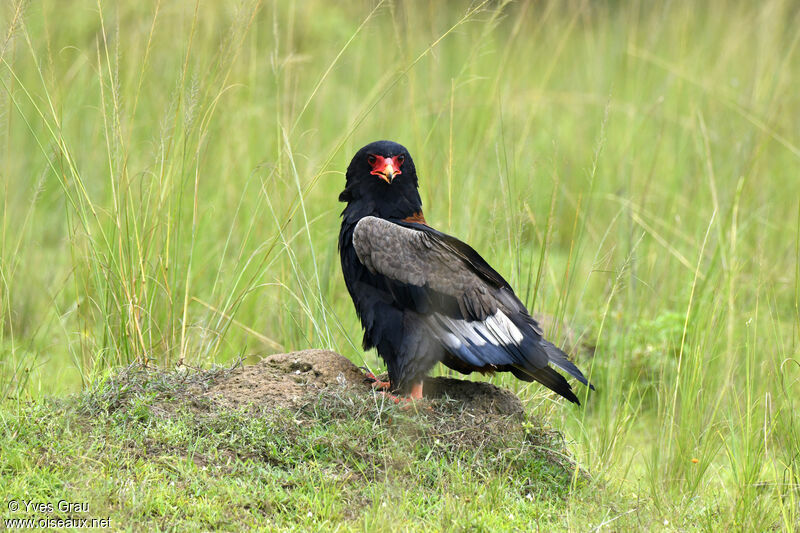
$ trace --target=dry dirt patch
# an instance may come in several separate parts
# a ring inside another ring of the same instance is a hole
[[[346,358],[332,351],[314,349],[268,356],[257,364],[241,367],[212,383],[204,395],[218,405],[229,407],[240,407],[250,404],[258,406],[277,407],[292,409],[303,405],[326,389],[345,390],[362,394],[371,394],[371,388],[362,371]],[[452,403],[474,414],[510,416],[523,416],[524,409],[519,399],[511,392],[488,383],[438,377],[426,379],[424,389],[425,397],[435,401]]]

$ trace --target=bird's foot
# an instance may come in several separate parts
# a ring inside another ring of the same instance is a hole
[[[409,392],[408,396],[403,396],[392,394],[391,382],[382,380],[377,377],[370,371],[364,367],[361,367],[365,374],[364,381],[370,383],[372,388],[382,396],[386,400],[395,404],[403,404],[401,407],[402,410],[407,410],[423,399],[423,382],[421,381],[413,384]],[[427,410],[431,410],[430,405]]]
[[[383,381],[378,378],[371,372],[367,370],[365,373],[365,377],[364,381],[369,382],[374,390],[385,391],[387,392],[391,390],[391,385],[389,381]]]
[[[379,391],[379,394],[383,396],[386,400],[399,405],[399,411],[412,411],[417,412],[421,404],[423,404],[422,400],[409,396],[398,396],[389,392]],[[428,411],[433,411],[432,407],[429,405],[425,405],[424,409]]]
[[[402,403],[407,404],[411,401],[410,398],[406,397],[400,396],[393,394],[387,390],[381,390],[377,392],[388,401],[393,403],[398,404]]]
[[[414,408],[415,410],[418,403],[422,402],[423,398],[423,382],[420,381],[412,385],[412,386],[408,396],[398,396],[386,391],[379,392],[388,400],[396,404],[404,403],[400,408],[400,409],[405,411]],[[426,410],[432,410],[432,406],[428,405]]]

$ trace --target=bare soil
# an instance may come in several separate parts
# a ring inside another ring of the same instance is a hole
[[[326,389],[364,394],[373,394],[372,389],[363,372],[348,359],[332,351],[314,349],[289,353],[269,355],[257,364],[241,367],[213,381],[203,395],[217,405],[234,408],[250,405],[292,409],[306,404]],[[445,402],[450,406],[465,410],[474,415],[484,415],[523,417],[524,409],[519,399],[511,392],[488,383],[468,381],[442,377],[427,378],[423,387],[424,397],[438,404]]]

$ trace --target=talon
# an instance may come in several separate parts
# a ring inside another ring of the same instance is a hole
[[[391,391],[391,385],[389,381],[383,381],[378,378],[370,371],[366,371],[364,381],[370,383],[373,389],[383,391]]]
[[[404,411],[409,409],[413,407],[416,408],[417,402],[421,402],[423,399],[423,381],[421,380],[412,384],[411,389],[409,392],[409,396],[403,399],[408,403],[401,408]],[[433,410],[429,404],[427,407],[428,410]]]
[[[401,407],[403,411],[415,406],[416,402],[423,400],[423,383],[421,380],[413,384],[409,392],[408,396],[397,396],[391,392],[392,388],[390,382],[381,380],[368,370],[364,369],[365,373],[364,381],[370,383],[373,389],[389,401],[398,404],[402,401],[406,404]],[[427,406],[428,411],[433,409],[429,406]]]
[[[391,393],[389,387],[379,392],[386,399],[396,404],[403,402],[404,404],[399,408],[404,411],[417,407],[418,403],[423,400],[422,390],[424,382],[420,381],[413,384],[408,396],[398,396]],[[370,380],[376,379],[373,374],[368,373],[367,375]],[[428,405],[424,408],[432,412],[432,406]],[[388,386],[388,382],[379,382],[382,383],[387,383]],[[377,388],[374,383],[373,387]]]
[[[401,400],[408,401],[408,399],[406,398],[399,397],[389,392],[383,391],[381,391],[378,393],[388,400],[396,404],[399,404]]]

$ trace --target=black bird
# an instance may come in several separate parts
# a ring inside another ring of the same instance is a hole
[[[344,279],[364,329],[363,346],[365,350],[375,347],[388,366],[390,390],[416,398],[422,398],[422,380],[437,361],[461,373],[507,371],[523,381],[537,381],[574,403],[580,403],[566,379],[548,364],[553,364],[593,389],[583,374],[558,347],[543,339],[541,329],[506,281],[470,246],[429,226],[424,218],[414,163],[405,147],[392,141],[377,141],[361,148],[354,156],[346,172],[346,186],[338,199],[346,203],[339,238],[339,250]]]

